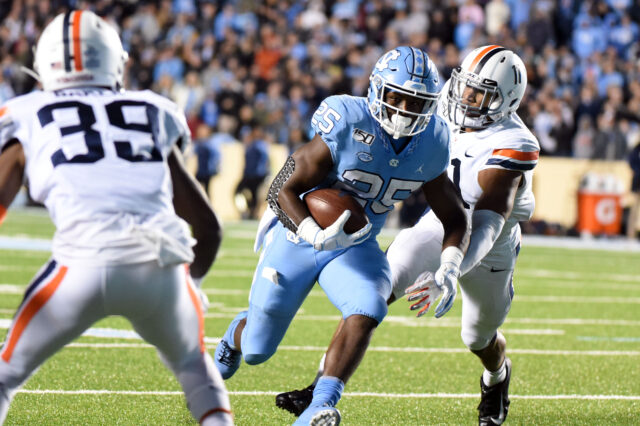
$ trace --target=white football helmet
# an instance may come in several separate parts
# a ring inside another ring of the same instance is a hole
[[[57,16],[45,28],[38,42],[35,54],[34,69],[38,75],[44,90],[57,90],[70,87],[87,86],[103,86],[118,90],[123,86],[124,65],[128,58],[117,32],[113,27],[92,12],[84,10],[72,10]]]
[[[449,121],[458,128],[483,129],[490,125],[500,121],[517,110],[526,90],[527,78],[525,66],[517,54],[503,47],[496,45],[490,45],[477,48],[467,55],[460,66],[453,70],[446,95],[447,107],[445,112]],[[470,93],[482,95],[482,102],[477,106],[471,106],[466,98]],[[468,88],[474,91],[469,92]]]

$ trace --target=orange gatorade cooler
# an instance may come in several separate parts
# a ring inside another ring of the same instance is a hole
[[[622,216],[621,193],[619,183],[615,177],[588,174],[583,178],[578,195],[578,218],[577,229],[581,234],[602,235],[616,235],[620,233],[621,229]]]

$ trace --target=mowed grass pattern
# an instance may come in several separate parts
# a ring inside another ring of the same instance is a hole
[[[523,246],[515,278],[516,296],[508,319],[502,329],[507,338],[514,370],[511,385],[512,401],[508,424],[640,424],[640,253],[531,247]],[[413,318],[405,301],[396,302],[374,336],[368,354],[351,380],[340,403],[344,425],[366,425],[476,424],[481,363],[464,348],[459,337],[460,297],[445,318]],[[178,383],[157,358],[155,350],[140,340],[118,337],[98,337],[85,335],[47,361],[16,396],[7,419],[7,425],[42,424],[96,425],[101,424],[195,424],[187,409]],[[339,314],[317,286],[307,299],[275,356],[264,365],[243,366],[227,384],[237,425],[291,425],[295,417],[273,406],[275,393],[308,385],[315,373],[317,363],[339,319]],[[259,257],[252,250],[255,223],[225,224],[225,236],[219,256],[204,285],[212,303],[206,318],[206,333],[210,353],[236,312],[246,307],[253,270]],[[24,289],[49,256],[46,251],[0,249],[0,339],[4,340],[7,326],[21,300]],[[50,239],[54,229],[45,213],[31,210],[12,210],[0,230],[0,236]],[[113,316],[94,325],[100,329],[131,330],[126,321]],[[389,237],[379,239],[384,247],[390,243]]]

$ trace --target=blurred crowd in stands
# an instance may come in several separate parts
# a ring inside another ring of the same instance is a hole
[[[117,26],[130,57],[126,75],[129,89],[151,89],[173,99],[184,109],[196,140],[245,141],[257,125],[267,143],[286,144],[292,150],[309,140],[310,116],[323,98],[334,93],[365,95],[371,68],[382,52],[403,43],[423,47],[438,66],[444,80],[472,48],[486,44],[501,44],[518,52],[527,66],[529,87],[519,113],[539,138],[543,155],[604,159],[624,159],[640,136],[640,44],[639,40],[640,2],[632,0],[447,0],[435,1],[407,0],[217,0],[112,0],[80,1],[0,0],[0,57],[3,65],[0,77],[0,101],[33,89],[34,81],[19,69],[32,66],[32,48],[46,22],[67,7],[91,9]]]

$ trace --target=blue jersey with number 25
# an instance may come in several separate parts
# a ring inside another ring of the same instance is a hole
[[[343,95],[327,97],[320,105],[312,117],[312,126],[330,149],[333,161],[333,167],[325,180],[317,187],[334,187],[345,190],[360,199],[373,226],[372,232],[373,236],[379,232],[394,204],[409,197],[410,193],[420,188],[424,182],[430,181],[446,171],[449,161],[449,149],[450,135],[447,125],[439,116],[433,115],[426,130],[412,137],[408,144],[397,154],[391,143],[391,136],[385,132],[369,111],[366,98]]]

